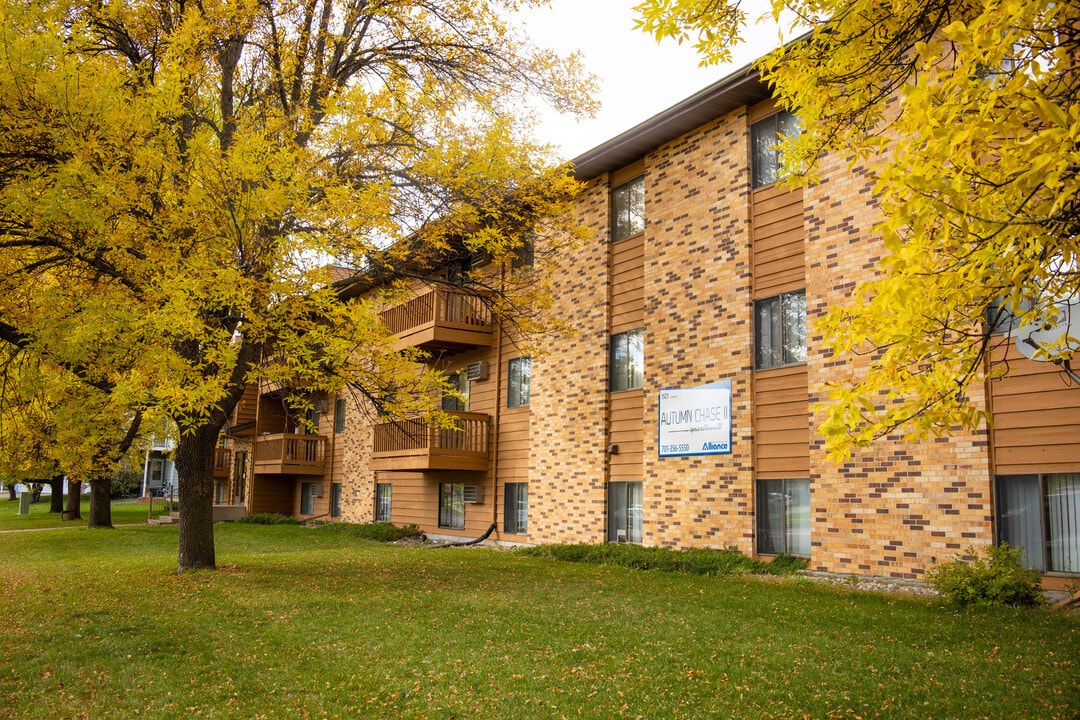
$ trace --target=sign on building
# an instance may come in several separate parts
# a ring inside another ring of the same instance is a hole
[[[720,454],[731,454],[731,380],[725,380],[697,387],[677,389],[664,389],[659,392],[659,414],[658,445],[660,457]]]

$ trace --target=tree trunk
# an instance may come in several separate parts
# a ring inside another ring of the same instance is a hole
[[[13,501],[17,500],[16,486],[13,482],[12,484],[6,486],[9,494],[9,500]]]
[[[43,485],[39,482],[34,482],[31,486],[31,503],[36,503],[40,501],[40,497],[43,489]]]
[[[64,509],[64,504],[63,483],[64,477],[61,475],[51,477],[48,483],[51,489],[50,502],[50,513],[61,513]]]
[[[73,480],[69,479],[68,491],[66,503],[66,510],[71,513],[71,519],[81,519],[81,481]]]
[[[90,481],[90,509],[88,523],[88,527],[95,528],[112,528],[111,513],[111,477],[100,477]]]
[[[212,516],[214,483],[213,472],[214,455],[221,424],[213,423],[198,428],[180,436],[174,457],[179,476],[179,535],[178,572],[194,569],[216,569],[216,564]]]

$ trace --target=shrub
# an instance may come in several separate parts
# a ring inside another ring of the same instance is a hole
[[[111,479],[110,495],[112,499],[131,498],[138,497],[141,493],[143,477],[141,472],[138,472],[131,468],[123,468],[116,471],[113,475]]]
[[[242,523],[269,525],[300,525],[302,521],[294,517],[276,513],[260,513],[243,516],[236,521]]]
[[[608,565],[646,570],[655,569],[701,575],[766,574],[782,575],[796,572],[806,567],[806,560],[788,555],[777,556],[771,563],[760,561],[742,554],[735,550],[695,549],[683,551],[660,547],[646,547],[634,544],[606,544],[598,545],[574,544],[570,545],[546,545],[524,548],[517,551],[526,555],[551,558],[563,561]]]
[[[1000,545],[986,547],[981,557],[973,547],[968,549],[970,561],[957,557],[929,570],[926,581],[948,601],[961,605],[986,605],[1037,606],[1046,603],[1040,589],[1040,576],[1037,570],[1023,567],[1021,549],[1010,547],[1006,542]]]

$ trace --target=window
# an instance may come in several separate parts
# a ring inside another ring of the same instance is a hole
[[[1028,566],[1046,572],[1080,573],[1080,473],[1063,474],[998,476],[996,486],[998,541],[1024,549]]]
[[[764,554],[774,554],[787,553],[799,555],[810,555],[810,483],[808,479],[790,479],[786,480],[757,480],[757,540],[758,552]]]
[[[463,529],[465,509],[464,496],[464,483],[440,483],[439,518],[438,526],[442,528],[455,529]]]
[[[343,397],[336,400],[334,418],[334,429],[335,433],[343,432],[345,428],[346,410],[346,401]]]
[[[376,486],[375,509],[375,522],[391,522],[392,486],[390,483],[378,483]]]
[[[608,486],[608,542],[621,542],[640,543],[642,539],[642,529],[643,491],[641,482],[611,482]]]
[[[214,504],[219,505],[225,504],[227,485],[223,482],[217,482],[215,485],[215,495]]]
[[[305,423],[300,431],[301,434],[318,434],[319,424],[319,418],[320,414],[318,410],[313,408],[305,411]]]
[[[615,391],[643,388],[644,354],[644,329],[636,329],[611,336],[610,362],[610,390]]]
[[[806,361],[806,313],[805,290],[799,290],[755,301],[755,368],[764,369]]]
[[[236,491],[242,504],[246,499],[247,464],[248,456],[247,451],[236,451],[234,457],[234,482],[236,485]]]
[[[645,225],[645,204],[644,177],[640,176],[613,189],[611,199],[611,242],[618,242],[644,231]]]
[[[300,515],[314,515],[314,502],[316,483],[301,483],[301,492]]]
[[[448,381],[451,387],[455,389],[460,395],[460,398],[449,394],[443,396],[442,403],[442,410],[450,412],[464,412],[468,410],[468,402],[470,385],[466,371],[459,371],[448,376]]]
[[[528,406],[530,402],[531,359],[527,357],[509,359],[508,373],[507,407],[512,408]]]
[[[530,268],[534,266],[535,246],[535,237],[531,232],[521,239],[522,244],[515,249],[512,259],[511,264],[512,269]]]
[[[798,118],[787,111],[782,111],[751,125],[752,162],[752,186],[756,188],[771,184],[782,178],[781,161],[781,152],[777,145],[785,137],[798,135],[800,130]]]
[[[506,483],[505,488],[504,521],[504,532],[512,534],[523,534],[527,532],[528,483]]]
[[[331,497],[330,516],[333,518],[340,518],[342,514],[341,507],[342,486],[341,483],[331,483]]]

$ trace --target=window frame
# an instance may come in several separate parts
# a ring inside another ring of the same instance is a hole
[[[448,483],[444,482],[439,484],[438,523],[438,527],[444,529],[463,530],[465,526],[465,512],[464,491],[465,483]]]
[[[342,483],[332,483],[331,484],[330,509],[330,518],[342,518],[342,506],[341,502],[342,498]]]
[[[606,538],[608,543],[620,543],[641,544],[643,540],[643,481],[612,481],[607,483],[607,529]]]
[[[314,502],[315,498],[312,489],[316,483],[306,482],[301,482],[301,488],[300,507],[299,514],[309,516],[314,515]]]
[[[510,482],[504,484],[504,533],[522,535],[528,533],[528,482]]]
[[[800,128],[800,122],[798,116],[786,110],[781,110],[750,124],[750,145],[751,189],[755,190],[769,186],[784,179],[788,174],[782,172],[783,156],[780,145],[785,137],[798,136]],[[767,166],[762,161],[763,157],[759,157],[759,149],[763,155],[768,154],[770,161]],[[795,133],[785,132],[794,128]],[[772,140],[767,145],[764,140]],[[789,127],[780,127],[786,123]],[[767,168],[767,177],[763,177]]]
[[[392,512],[392,483],[376,483],[375,490],[374,522],[391,522]]]
[[[807,478],[758,478],[755,482],[755,523],[755,544],[758,554],[766,555],[789,554],[801,557],[810,557],[812,550],[811,523],[812,488],[811,481]],[[767,484],[780,483],[778,492],[781,502],[779,517],[780,528],[773,529],[764,525],[772,516],[768,511],[769,495],[778,493],[766,489]],[[800,491],[805,493],[805,508],[792,507],[791,500],[795,493],[789,486],[797,482],[801,486]],[[793,531],[791,520],[794,512],[804,516],[804,524],[799,526]],[[804,538],[801,542],[804,547],[792,548],[792,538]],[[766,537],[775,538],[779,541],[765,544]]]
[[[334,433],[340,433],[344,431],[346,426],[346,400],[343,398],[339,398],[335,401],[334,422]]]
[[[514,408],[529,407],[531,398],[531,357],[523,356],[508,360],[507,373],[507,408]]]
[[[447,375],[447,381],[463,396],[459,398],[444,393],[441,402],[441,409],[448,412],[468,412],[471,383],[466,369],[462,369],[457,371],[452,372]]]
[[[644,389],[644,341],[645,329],[642,327],[611,334],[609,342],[609,392],[619,392]],[[626,358],[625,367],[619,368],[619,360],[620,347]],[[636,347],[631,341],[632,335],[639,338]],[[636,359],[638,372],[635,377],[634,368]]]
[[[1015,473],[1011,474],[995,474],[994,479],[994,534],[996,543],[1009,542],[1010,546],[1023,548],[1025,556],[1025,566],[1037,569],[1042,575],[1069,576],[1080,576],[1080,558],[1069,551],[1069,544],[1080,549],[1080,527],[1068,527],[1076,533],[1070,538],[1067,534],[1057,537],[1053,535],[1054,524],[1053,509],[1055,495],[1049,491],[1048,484],[1052,479],[1062,479],[1072,484],[1072,494],[1080,496],[1080,473]],[[1037,509],[1037,515],[1033,519],[1037,522],[1039,548],[1036,556],[1025,543],[1016,542],[1016,533],[1006,537],[1006,515],[1015,516],[1021,510],[1013,510],[1007,513],[1004,504],[1005,492],[1002,485],[1006,481],[1026,481],[1035,483],[1035,490],[1033,507],[1022,507],[1022,515]],[[1058,562],[1063,561],[1073,565],[1072,569],[1060,569]],[[1063,558],[1053,551],[1059,546],[1063,548],[1060,552]],[[1075,505],[1080,506],[1080,500]]]
[[[634,237],[644,232],[646,224],[644,173],[612,188],[610,195],[610,218],[609,229],[612,244]],[[640,200],[640,215],[635,215],[633,208],[636,193]],[[625,223],[625,231],[619,223],[621,218]]]
[[[806,293],[804,289],[783,292],[754,300],[753,310],[754,324],[754,345],[753,349],[755,370],[767,370],[803,364],[807,363],[807,334]],[[789,298],[801,297],[801,324],[798,329],[801,339],[799,346],[802,355],[798,357],[789,357],[788,337],[794,328],[789,328],[786,322],[788,315],[785,306]],[[763,359],[763,333],[765,329],[760,321],[760,308],[766,303],[777,302],[777,308],[771,312],[770,317],[779,317],[778,334],[775,338],[771,337],[774,327],[772,322],[768,328],[770,335],[770,347],[775,349],[770,355],[778,355],[778,361]]]

